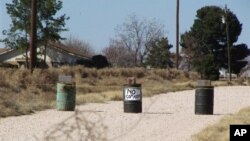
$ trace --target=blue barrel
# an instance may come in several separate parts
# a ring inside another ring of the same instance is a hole
[[[75,110],[76,96],[76,88],[75,83],[57,83],[57,87],[56,104],[57,110],[64,111],[73,111]]]
[[[124,112],[127,113],[141,113],[142,111],[142,99],[141,84],[128,84],[124,85],[123,95],[124,105]]]

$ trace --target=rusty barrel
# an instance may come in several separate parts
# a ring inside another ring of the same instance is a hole
[[[126,84],[124,85],[123,94],[124,108],[124,112],[127,113],[141,113],[142,111],[142,97],[141,84]]]
[[[57,83],[57,87],[56,104],[57,110],[64,111],[74,111],[75,107],[76,99],[76,88],[75,83]]]
[[[197,88],[196,86],[195,95],[195,114],[205,114],[210,115],[208,114],[213,114],[214,100],[214,87],[209,85],[208,86],[206,82],[204,86],[204,84],[200,85],[198,84]],[[200,82],[203,83],[205,82]]]

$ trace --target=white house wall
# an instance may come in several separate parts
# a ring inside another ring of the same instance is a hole
[[[0,62],[12,62],[16,61],[17,57],[18,59],[23,58],[25,59],[25,54],[27,54],[23,51],[21,50],[13,50],[9,52],[4,54],[0,55]],[[37,59],[38,58],[43,60],[44,59],[44,55],[37,55]],[[50,62],[51,61],[50,57],[46,56],[46,62]],[[29,50],[28,52],[28,57],[29,55]]]
[[[50,66],[54,64],[57,65],[69,64],[70,65],[76,64],[76,61],[79,60],[83,59],[84,58],[75,55],[71,53],[58,49],[51,47],[47,47],[46,54],[46,63]],[[14,49],[7,52],[0,54],[0,62],[17,63],[17,60],[23,58],[21,59],[25,60],[25,51],[23,50]],[[44,54],[38,54],[37,57],[38,58],[41,60],[44,60]],[[36,52],[40,52],[40,48],[36,48],[39,50]],[[28,57],[29,55],[29,50],[28,52]]]

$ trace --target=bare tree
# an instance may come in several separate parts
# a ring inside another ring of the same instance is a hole
[[[110,43],[110,45],[102,50],[103,54],[107,57],[108,61],[110,62],[112,66],[117,67],[128,67],[135,66],[135,63],[133,59],[135,53],[134,52],[129,50],[128,48],[124,47],[122,43],[118,41],[114,40],[111,40]]]
[[[134,53],[133,58],[133,62],[137,65],[141,65],[143,62],[148,52],[149,48],[148,44],[152,41],[156,39],[159,39],[164,36],[164,34],[163,25],[155,21],[157,20],[145,20],[147,19],[142,20],[138,19],[135,15],[131,15],[128,20],[120,26],[117,30],[117,38],[115,39],[114,40],[120,43],[120,46],[129,49],[127,50]]]
[[[90,57],[94,55],[95,53],[90,44],[85,41],[78,39],[74,37],[70,36],[70,38],[69,38],[63,43],[67,46],[71,48],[77,49],[78,50],[84,54],[88,57]]]

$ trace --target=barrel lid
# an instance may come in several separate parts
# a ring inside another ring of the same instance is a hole
[[[210,89],[215,87],[213,86],[196,86],[196,89],[202,88],[203,89]]]
[[[73,81],[72,76],[68,75],[59,75],[58,78],[58,82],[61,83],[69,84],[73,83]]]
[[[127,87],[141,87],[141,84],[125,84],[122,86]]]
[[[198,87],[203,86],[211,86],[211,81],[209,80],[199,80],[198,79],[197,84]]]

